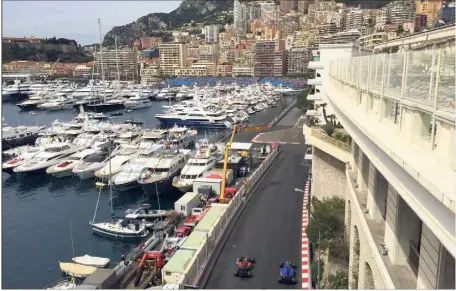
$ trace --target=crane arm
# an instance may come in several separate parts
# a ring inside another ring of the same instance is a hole
[[[229,150],[233,141],[234,136],[237,130],[237,125],[235,124],[233,128],[231,137],[229,142],[225,147],[224,156],[223,173],[222,178],[222,182],[220,196],[220,200],[223,204],[224,201],[225,195],[225,190],[226,176],[227,168],[228,156]]]

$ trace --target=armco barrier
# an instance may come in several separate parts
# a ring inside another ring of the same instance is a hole
[[[269,127],[271,127],[277,124],[290,110],[294,107],[298,100],[297,98],[295,101],[294,101],[284,110],[276,117],[269,123]]]
[[[227,204],[227,208],[214,229],[211,232],[208,243],[204,246],[204,250],[200,250],[196,252],[198,254],[195,259],[190,263],[194,265],[187,267],[188,272],[183,277],[180,283],[180,286],[187,285],[197,286],[198,285],[204,286],[207,276],[204,276],[203,282],[200,282],[203,274],[208,275],[213,267],[206,267],[215,263],[212,254],[217,253],[216,248],[220,248],[223,243],[226,239],[229,232],[250,198],[258,182],[276,159],[279,154],[279,149],[275,147],[269,157],[265,159],[246,181],[238,190],[236,194],[231,201]],[[221,207],[216,205],[213,207]],[[222,243],[219,242],[222,238]],[[236,215],[235,219],[232,218]]]

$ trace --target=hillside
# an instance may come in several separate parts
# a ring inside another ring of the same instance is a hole
[[[38,43],[21,42],[17,43],[12,43],[2,42],[2,60],[4,63],[13,61],[22,60],[45,62],[55,62],[60,58],[59,62],[64,63],[81,63],[93,60],[93,58],[86,54],[79,44],[76,41],[63,38],[56,39],[56,38],[43,39]]]
[[[114,36],[117,35],[119,45],[129,46],[133,45],[134,40],[141,37],[154,36],[166,35],[165,30],[171,30],[179,27],[186,23],[190,23],[192,20],[197,23],[206,22],[206,24],[217,23],[223,24],[232,21],[232,15],[229,15],[221,21],[215,19],[223,13],[233,7],[233,1],[209,0],[184,0],[177,9],[169,13],[151,13],[138,19],[134,22],[121,26],[116,26],[104,36],[103,46],[114,46]]]

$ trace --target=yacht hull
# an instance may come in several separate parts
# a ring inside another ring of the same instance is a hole
[[[7,168],[2,168],[2,172],[6,173],[10,175],[11,175],[15,172],[13,171],[15,167],[9,167]]]
[[[176,119],[171,119],[167,118],[165,119],[160,117],[156,117],[161,123],[163,126],[167,127],[171,127],[175,125],[180,125],[197,128],[201,128],[220,129],[225,129],[228,127],[223,123],[218,123],[199,121],[186,120]]]
[[[103,228],[100,228],[95,225],[92,225],[92,230],[93,228],[94,233],[105,236],[109,237],[113,237],[123,239],[138,239],[146,237],[148,234],[148,232],[144,232],[146,233],[142,235],[130,234],[118,233],[107,230]]]
[[[2,146],[3,150],[7,150],[8,149],[25,145],[33,145],[37,139],[38,138],[38,134],[33,134],[28,136],[27,136],[10,140],[2,140]]]
[[[73,175],[73,173],[71,169],[70,170],[57,172],[51,173],[47,173],[51,176],[55,178],[60,178],[69,177]]]
[[[113,190],[116,191],[120,192],[127,191],[134,189],[140,186],[140,184],[136,181],[138,180],[135,180],[121,184],[113,184]]]
[[[171,176],[166,179],[160,181],[149,183],[140,183],[140,185],[144,193],[149,196],[156,196],[157,194],[160,196],[166,195],[172,188],[172,181],[175,175],[178,175],[176,174],[172,176]],[[158,194],[157,192],[158,189]]]
[[[38,109],[38,105],[42,104],[40,103],[24,104],[20,103],[22,104],[16,104],[21,110],[26,111],[31,110]]]
[[[86,170],[88,171],[74,172],[74,173],[76,176],[83,180],[93,178],[95,177],[95,170]]]
[[[139,109],[149,107],[153,104],[150,102],[147,103],[138,104],[130,103],[125,103],[124,106],[126,109]]]
[[[88,109],[87,110],[95,112],[106,112],[123,109],[125,108],[123,103],[114,103],[112,104],[100,104],[90,105],[84,106]]]
[[[9,94],[2,94],[2,102],[19,102],[24,100],[28,98],[29,95],[24,93],[13,93]]]

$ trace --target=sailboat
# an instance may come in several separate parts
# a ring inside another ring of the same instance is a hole
[[[146,223],[147,222],[133,219],[115,219],[110,222],[95,222],[102,187],[100,187],[95,210],[93,219],[89,223],[92,227],[93,231],[98,234],[105,235],[111,237],[126,239],[131,238],[142,238],[146,237],[149,233],[146,227]],[[113,194],[112,183],[109,183],[110,191],[111,215],[114,219],[113,202]],[[110,173],[111,171],[111,158],[108,162]],[[109,147],[109,154],[110,156],[111,147]]]

